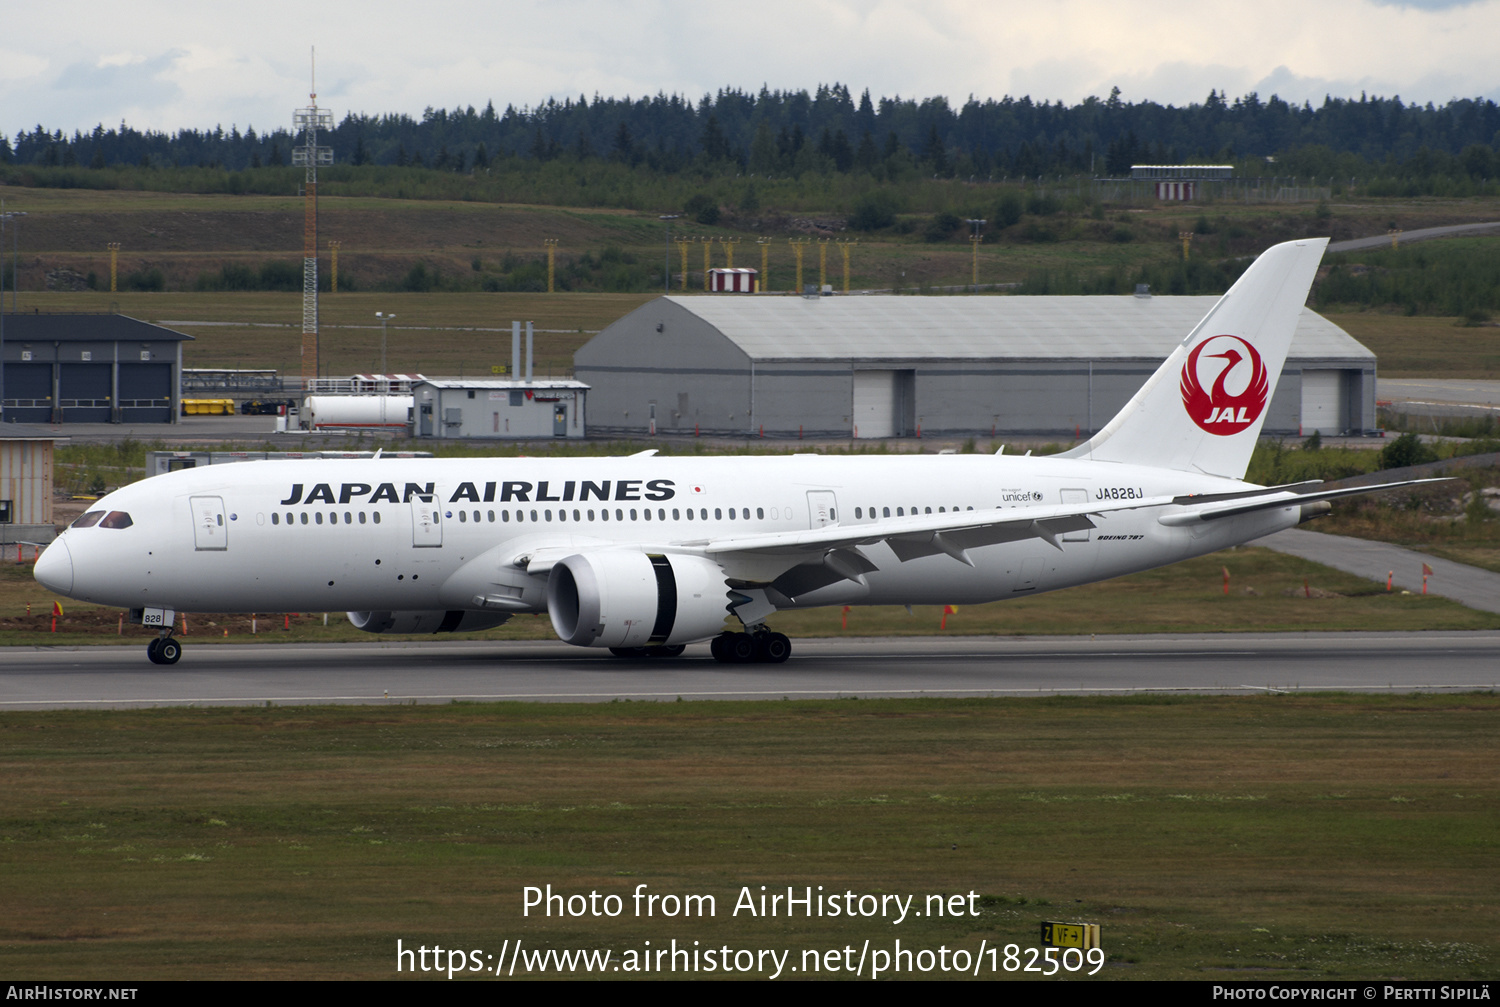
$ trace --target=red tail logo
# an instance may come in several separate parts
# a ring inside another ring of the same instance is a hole
[[[1218,435],[1233,435],[1253,425],[1264,411],[1269,396],[1269,384],[1266,369],[1258,352],[1248,342],[1236,336],[1224,334],[1201,341],[1192,351],[1182,371],[1180,389],[1185,409],[1194,422],[1207,432]],[[1215,346],[1220,352],[1208,353],[1205,359],[1223,359],[1227,362],[1212,380],[1211,390],[1206,391],[1199,369],[1200,358],[1209,346]]]

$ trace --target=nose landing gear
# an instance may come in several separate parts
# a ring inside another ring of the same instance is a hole
[[[711,642],[711,653],[716,660],[722,663],[782,663],[789,659],[791,651],[790,639],[783,634],[761,628],[753,632],[723,633]]]
[[[161,636],[149,643],[147,649],[147,656],[152,663],[160,665],[175,665],[180,659],[182,652],[181,644],[164,629]]]

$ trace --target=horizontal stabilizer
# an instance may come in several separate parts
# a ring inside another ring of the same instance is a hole
[[[1410,486],[1450,481],[1443,478],[1411,480],[1364,486],[1342,488],[1306,493],[1283,492],[1241,500],[1201,506],[1188,511],[1165,514],[1158,519],[1161,524],[1168,526],[1182,526],[1247,514],[1255,511],[1300,505]],[[1179,503],[1196,502],[1194,497],[1178,498]]]

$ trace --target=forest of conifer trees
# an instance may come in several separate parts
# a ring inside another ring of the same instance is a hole
[[[1069,105],[1028,98],[974,99],[955,107],[946,98],[854,97],[845,85],[790,91],[725,89],[694,102],[680,95],[550,100],[533,108],[428,108],[422,115],[346,113],[327,139],[340,165],[410,167],[461,174],[481,172],[503,162],[613,163],[649,173],[747,174],[764,177],[859,173],[883,180],[918,177],[994,179],[1043,176],[1120,177],[1132,163],[1226,162],[1267,174],[1390,180],[1430,192],[1435,180],[1482,188],[1500,174],[1500,106],[1488,99],[1454,99],[1441,106],[1403,103],[1400,98],[1327,98],[1317,107],[1249,94],[1233,99],[1212,90],[1204,102],[1181,107],[1121,100],[1119,92]],[[174,133],[139,130],[125,124],[69,134],[40,125],[0,139],[0,167],[57,169],[208,168],[231,172],[289,164],[291,148],[300,141],[286,127],[182,129]],[[73,174],[71,184],[88,186],[87,178]]]

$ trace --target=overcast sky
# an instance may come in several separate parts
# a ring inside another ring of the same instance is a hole
[[[420,114],[425,107],[533,105],[549,97],[681,93],[694,99],[723,87],[799,89],[837,81],[877,96],[981,98],[1025,95],[1072,103],[1119,86],[1126,101],[1202,102],[1211,89],[1318,103],[1327,95],[1357,97],[1361,91],[1422,102],[1481,96],[1500,99],[1495,43],[1500,39],[1500,0],[1194,0],[1174,4],[1103,0],[769,0],[740,4],[679,0],[551,0],[545,3],[450,0],[228,4],[156,0],[137,8],[117,0],[79,0],[68,4],[6,4],[0,35],[0,128],[11,135],[39,124],[69,131],[125,121],[138,128],[288,126],[293,108],[307,104],[310,47],[317,46],[317,100],[340,118],[347,112]]]

